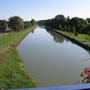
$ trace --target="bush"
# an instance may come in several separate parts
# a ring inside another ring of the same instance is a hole
[[[89,34],[90,32],[90,24],[87,25],[87,26],[83,28],[82,33]]]
[[[5,31],[7,27],[7,21],[5,20],[0,20],[0,32],[5,32]]]
[[[24,29],[28,28],[32,26],[30,22],[29,21],[25,21],[24,24]]]
[[[15,17],[10,17],[9,20],[9,27],[11,27],[14,31],[18,31],[24,29],[24,24],[23,19],[17,16],[13,16]]]

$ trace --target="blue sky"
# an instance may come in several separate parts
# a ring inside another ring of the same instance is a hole
[[[25,20],[30,21],[33,17],[36,20],[47,19],[55,17],[58,14],[64,14],[67,18],[68,14],[70,17],[74,17],[76,16],[84,18],[90,17],[90,0],[0,0],[0,19],[4,19],[9,20],[7,19],[11,16],[19,16]]]

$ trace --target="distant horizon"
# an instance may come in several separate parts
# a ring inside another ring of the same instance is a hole
[[[69,16],[69,18],[71,18],[69,19],[76,17],[81,18],[83,17],[79,17],[77,16],[71,17],[68,15],[68,16],[66,16],[63,14],[58,14],[55,16],[59,15],[63,15],[67,18]],[[32,18],[29,20],[25,20],[21,17],[17,15],[15,15],[21,18],[25,21],[31,21],[32,19],[36,20],[33,18]],[[56,17],[52,17],[50,18],[37,20],[36,21],[44,20],[46,20],[51,19]],[[9,18],[5,19],[1,19],[0,17],[0,20],[7,20],[8,21],[10,17],[15,17],[14,16],[10,16]],[[86,17],[88,18],[83,18],[84,19],[90,18],[90,17]]]
[[[0,19],[3,19],[8,20],[8,18],[10,18],[12,16],[18,16],[22,18],[23,18],[24,21],[30,21],[31,19],[35,19],[36,21],[43,20],[51,19],[55,17],[55,16],[59,14],[63,14],[66,18],[68,15],[71,19],[73,17],[77,17],[84,18],[82,19],[90,18],[90,0],[0,0],[0,11],[1,11],[0,15]]]

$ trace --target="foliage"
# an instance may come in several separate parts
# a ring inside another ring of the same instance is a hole
[[[15,43],[19,40],[25,35],[31,31],[34,27],[35,27],[37,26],[33,26],[33,27],[23,30],[19,32],[12,32],[8,34],[3,36],[4,37],[0,37],[0,51],[4,50],[6,48],[10,45]]]
[[[5,32],[6,28],[9,28],[9,30],[18,31],[28,28],[29,28],[37,24],[37,22],[33,19],[30,21],[23,21],[23,19],[18,16],[13,16],[9,18],[9,21],[4,20],[0,20],[0,32]]]
[[[67,36],[80,42],[81,43],[90,47],[90,23],[89,22],[90,18],[86,19],[86,20],[82,18],[76,17],[70,19],[69,17],[69,15],[66,19],[64,15],[57,15],[56,17],[51,19],[47,20],[45,25],[52,28],[57,32]]]
[[[89,22],[87,23],[90,23],[90,18],[85,19]]]
[[[0,32],[5,32],[5,31],[7,27],[7,21],[5,20],[0,20]]]
[[[55,18],[55,20],[57,23],[62,25],[62,26],[66,25],[66,17],[65,19],[64,15],[57,15]]]
[[[30,21],[25,21],[24,24],[24,30],[26,28],[30,28],[32,26],[36,25],[38,23],[33,19]]]
[[[89,67],[85,67],[87,68],[84,68],[84,72],[83,73],[82,71],[80,76],[84,79],[82,79],[82,83],[85,83],[90,82],[90,68]]]
[[[36,24],[37,22],[33,19],[32,18],[31,23],[32,26]]]
[[[83,28],[82,31],[83,33],[90,34],[90,24],[89,24]]]
[[[14,31],[18,31],[24,29],[24,24],[23,19],[18,16],[12,16],[14,17],[10,17],[9,20],[9,27],[11,27]]]
[[[81,18],[75,17],[70,20],[70,24],[71,26],[75,26],[76,28],[76,32],[80,32],[80,31],[83,27],[84,25],[88,25],[87,24],[86,20],[85,20]]]
[[[78,36],[74,36],[76,35],[74,33],[70,33],[65,31],[57,30],[53,29],[57,32],[59,33],[63,33],[62,34],[67,36],[80,42],[85,45],[88,45],[90,48],[90,36],[89,36],[86,34],[78,34]]]
[[[5,47],[6,49],[9,45],[10,47],[7,52],[6,52],[1,56],[0,57],[0,89],[9,89],[13,88],[11,89],[16,88],[28,88],[35,87],[35,84],[27,72],[24,70],[23,69],[20,65],[20,61],[18,57],[18,54],[15,48],[16,44],[26,35],[34,28],[37,26],[32,26],[34,27],[23,30],[19,32],[12,32],[8,34],[1,37],[0,38],[0,51],[5,50]]]
[[[26,21],[24,23],[24,29],[28,28],[32,26],[31,23],[32,22]]]
[[[88,26],[89,19],[86,20],[82,19],[84,18],[75,17],[70,19],[68,15],[67,19],[64,15],[57,15],[55,18],[47,20],[46,25],[47,26],[57,29],[64,31],[71,32],[76,34],[81,33],[85,34],[88,30],[85,29],[89,28],[89,24]],[[88,20],[88,23],[87,21]],[[90,32],[90,29],[89,30]],[[85,32],[85,30],[86,30],[86,31]]]

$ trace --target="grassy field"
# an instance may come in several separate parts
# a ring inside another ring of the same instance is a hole
[[[78,36],[76,36],[72,33],[64,32],[66,31],[54,30],[65,35],[76,40],[85,45],[88,45],[90,48],[90,36],[86,34],[78,34]]]
[[[0,38],[0,51],[4,50],[6,48],[11,45],[16,43],[18,41],[22,39],[22,37],[24,37],[29,31],[30,33],[30,29],[31,30],[35,27],[30,28],[25,30],[23,30],[19,32],[12,32],[8,34],[1,37]]]
[[[16,51],[16,46],[19,41],[20,43],[20,40],[24,37],[34,28],[36,27],[31,27],[33,28],[29,28],[29,29],[18,32],[12,32],[7,35],[2,36],[1,38],[0,36],[0,51],[3,52],[1,51],[5,50],[7,51],[3,51],[5,52],[1,55],[0,56],[0,89],[8,89],[23,88],[29,88],[34,87],[36,86],[34,82],[30,76],[22,67],[20,63],[20,58],[19,60],[17,49]],[[8,46],[10,47],[8,48],[7,48]],[[6,48],[8,49],[6,50]]]
[[[15,46],[11,46],[10,50],[9,48],[8,51],[6,53],[1,56],[0,57],[0,89],[5,88],[3,89],[8,89],[23,88],[28,88],[35,87],[35,85],[32,79],[28,73],[21,67],[19,57],[18,59],[18,54],[16,50]]]

